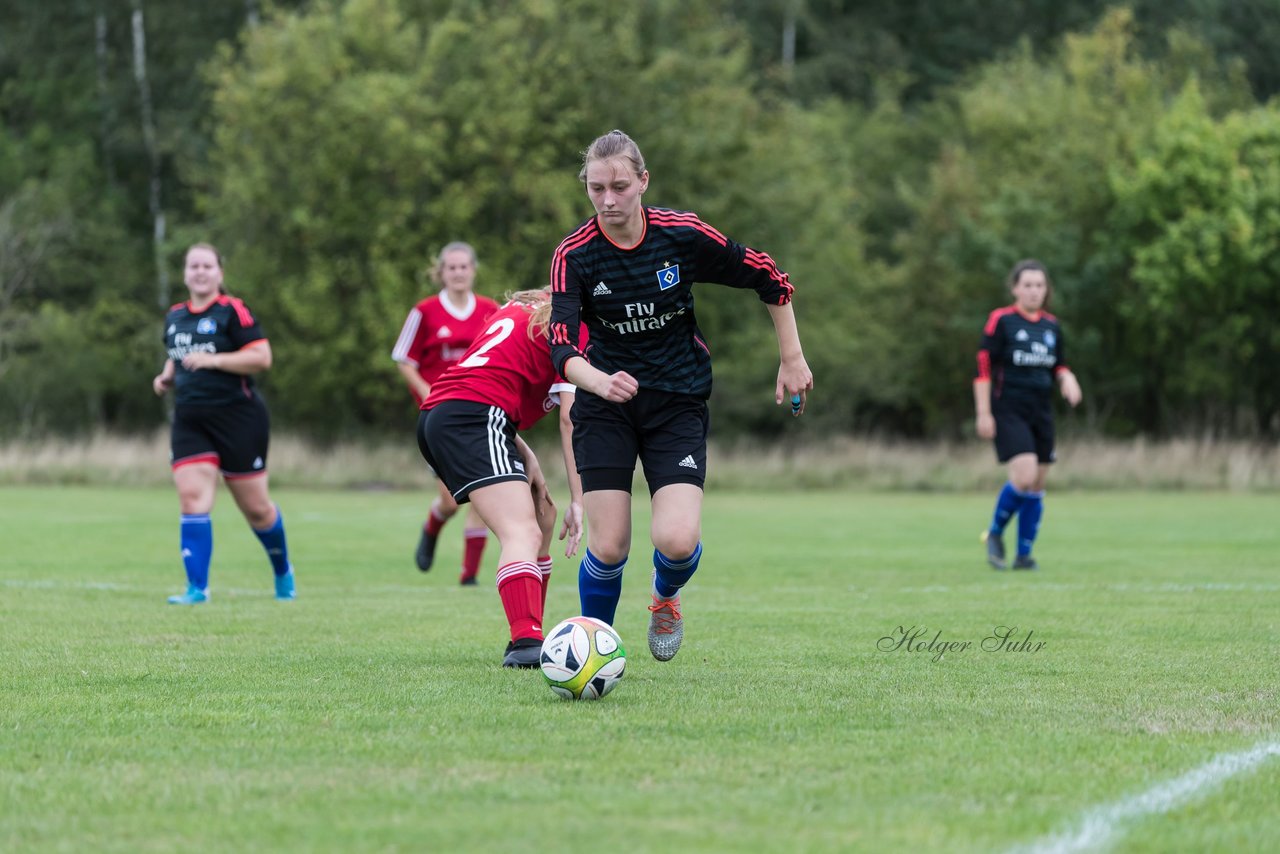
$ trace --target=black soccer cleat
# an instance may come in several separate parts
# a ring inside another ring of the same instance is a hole
[[[1018,555],[1015,559],[1012,568],[1015,570],[1020,570],[1033,571],[1038,569],[1038,565],[1034,558],[1029,555]]]
[[[506,668],[515,668],[530,669],[539,667],[543,641],[535,638],[521,638],[509,643],[505,651],[502,666]]]
[[[415,556],[416,564],[420,571],[427,572],[432,568],[437,537],[428,533],[424,527],[416,551]]]
[[[478,586],[478,578],[475,576],[464,576],[460,577],[459,584],[462,586]]]
[[[987,552],[987,561],[995,570],[1005,570],[1007,566],[1005,555],[1005,550],[1002,536],[988,532],[985,537]]]

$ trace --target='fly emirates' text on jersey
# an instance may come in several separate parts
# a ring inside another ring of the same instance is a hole
[[[532,307],[511,301],[489,317],[485,329],[457,363],[447,368],[437,379],[421,408],[427,410],[447,400],[463,400],[496,406],[505,413],[518,431],[526,430],[558,405],[560,391],[574,391],[574,386],[561,379],[552,365],[547,337],[536,333],[531,339],[529,329]]]
[[[982,340],[977,358],[978,362],[976,380],[991,380],[993,397],[1048,398],[1052,392],[1054,374],[1067,369],[1062,332],[1055,317],[1043,310],[1033,317],[1022,314],[1015,306],[1006,306],[991,312],[984,327]]]
[[[214,369],[189,370],[183,367],[182,360],[187,354],[203,352],[211,353],[234,352],[249,346],[262,344],[267,340],[247,306],[239,299],[223,294],[202,310],[194,312],[189,302],[173,305],[166,314],[164,340],[168,358],[175,362],[174,386],[176,405],[220,405],[251,399],[254,393],[252,377]]]
[[[581,356],[606,374],[626,370],[642,387],[708,398],[712,386],[711,355],[694,316],[693,282],[708,282],[755,290],[763,303],[782,306],[791,301],[793,286],[768,255],[733,242],[691,213],[643,206],[644,232],[638,244],[627,249],[614,244],[603,232],[595,216],[565,238],[554,253],[551,270],[553,305],[551,332],[552,360],[560,373],[571,356]],[[580,321],[590,332],[590,348],[578,338]]]

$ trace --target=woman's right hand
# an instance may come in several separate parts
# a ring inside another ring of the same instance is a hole
[[[157,396],[163,396],[173,385],[172,377],[162,373],[157,375],[153,379],[153,390]]]
[[[978,436],[983,439],[993,439],[996,434],[995,419],[990,413],[985,414],[980,414],[976,416],[976,431]]]
[[[638,391],[638,382],[629,374],[624,371],[620,371],[607,375],[600,371],[600,379],[596,382],[597,387],[591,390],[600,397],[611,402],[620,403],[628,401],[634,397]]]
[[[563,365],[564,378],[579,388],[611,402],[622,403],[631,400],[638,391],[638,382],[629,374],[622,370],[609,375],[593,366],[583,357],[574,354]]]

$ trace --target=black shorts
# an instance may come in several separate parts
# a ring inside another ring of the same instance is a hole
[[[504,481],[528,481],[523,458],[515,445],[516,429],[508,416],[498,407],[470,401],[447,400],[420,414],[417,432],[418,444],[423,457],[459,504],[468,503],[470,491]]]
[[[209,463],[218,466],[225,478],[250,477],[266,473],[270,422],[267,406],[257,394],[250,398],[230,404],[208,406],[200,405],[180,405],[175,408],[171,430],[171,468],[175,469],[191,463]]]
[[[582,389],[578,390],[570,414],[574,426],[573,443],[577,469],[582,478],[584,492],[600,490],[622,490],[630,493],[637,458],[641,461],[651,497],[660,487],[676,483],[689,483],[703,488],[706,475],[709,413],[706,401],[700,397],[642,388],[631,400],[622,404],[612,403]]]
[[[1006,399],[993,402],[993,414],[996,430],[994,444],[998,460],[1003,463],[1020,454],[1034,453],[1041,464],[1049,464],[1055,461],[1055,437],[1052,404],[1049,399]]]

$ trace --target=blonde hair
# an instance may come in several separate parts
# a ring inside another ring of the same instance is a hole
[[[592,162],[611,159],[617,157],[624,157],[629,161],[635,175],[639,178],[646,170],[645,161],[636,143],[623,131],[616,129],[595,139],[582,154],[583,164],[578,175],[579,180],[585,182],[588,165]]]
[[[454,241],[445,245],[436,256],[429,271],[429,275],[432,282],[437,285],[442,284],[442,274],[445,254],[455,251],[464,251],[469,254],[473,267],[478,269],[478,260],[475,250],[470,244],[463,241]]]
[[[550,285],[537,289],[531,289],[511,292],[506,295],[506,301],[515,303],[530,308],[530,319],[528,327],[528,334],[531,340],[538,336],[548,336],[551,310]]]

